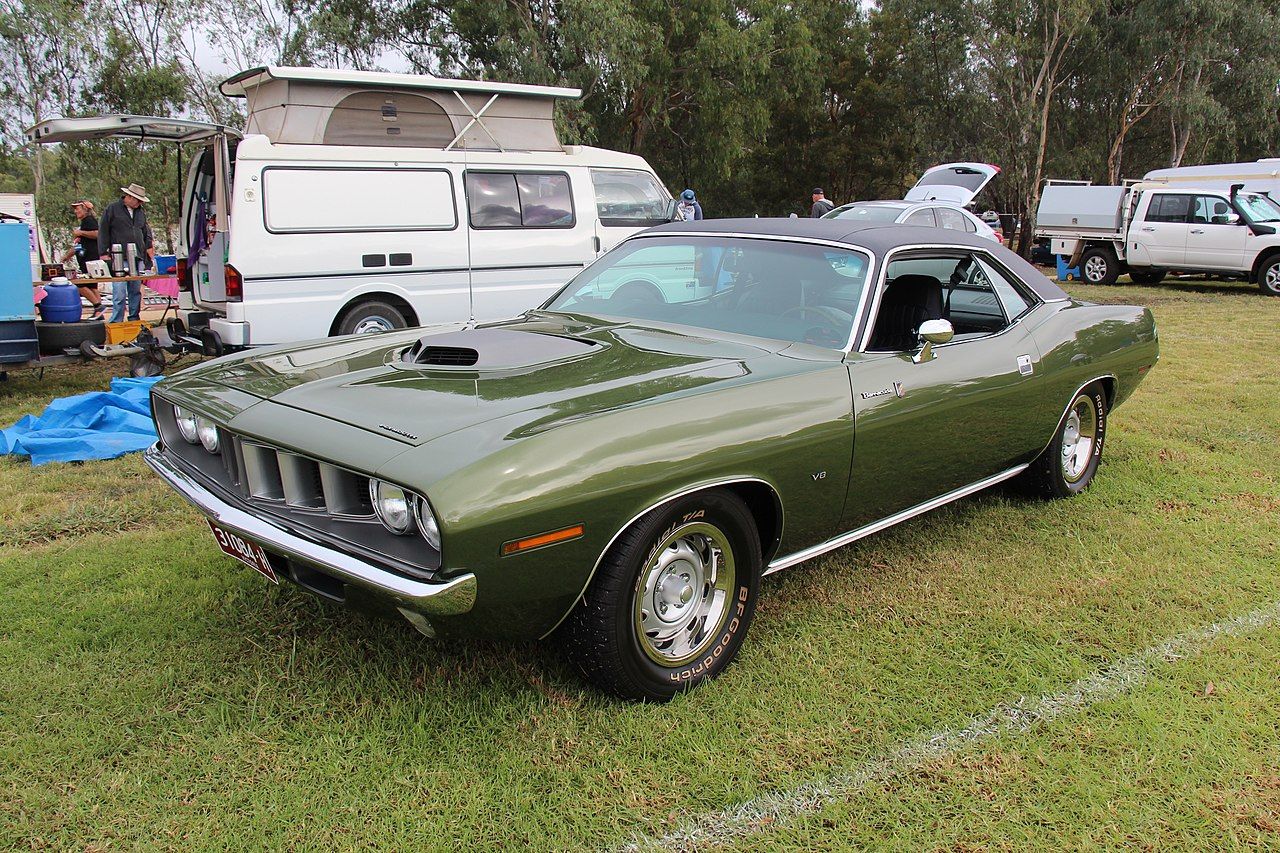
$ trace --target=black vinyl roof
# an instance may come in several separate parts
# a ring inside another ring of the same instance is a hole
[[[1027,261],[1001,244],[975,234],[953,230],[891,223],[860,223],[849,220],[798,218],[761,218],[709,219],[668,223],[646,230],[643,234],[670,236],[689,233],[714,234],[738,234],[815,239],[843,243],[868,250],[881,259],[891,251],[908,246],[943,247],[984,250],[992,255],[1004,266],[1024,280],[1041,299],[1050,301],[1070,298],[1068,294]]]

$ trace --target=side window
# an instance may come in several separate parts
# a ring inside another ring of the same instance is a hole
[[[945,229],[958,230],[962,231],[965,230],[965,217],[957,210],[951,208],[939,207],[934,209],[936,214],[939,226]]]
[[[470,224],[474,228],[571,228],[575,223],[569,181],[565,174],[467,172],[466,187]]]
[[[977,227],[974,221],[967,216],[962,216],[965,230],[969,233],[977,233]]]
[[[1217,196],[1197,196],[1196,201],[1196,207],[1193,222],[1205,224],[1227,224],[1227,215],[1232,211],[1227,201]]]
[[[514,174],[478,173],[466,173],[466,189],[471,227],[479,228],[521,227],[520,207]]]
[[[1019,317],[1035,304],[1035,297],[1024,288],[1020,288],[1004,274],[983,259],[979,258],[978,263],[981,270],[991,285],[1004,310],[1006,318],[1011,322]]]
[[[1152,199],[1144,220],[1150,222],[1183,223],[1188,221],[1192,197],[1188,195],[1160,194]]]
[[[596,199],[598,215],[602,225],[624,227],[648,227],[666,222],[669,196],[652,175],[641,171],[592,169],[591,173]]]
[[[924,208],[913,213],[905,220],[904,224],[931,227],[938,227],[934,217],[933,209],[929,208]]]
[[[918,347],[918,327],[927,320],[946,319],[952,324],[957,341],[979,338],[1000,332],[1037,303],[1035,295],[1015,277],[976,254],[914,255],[890,261],[886,271],[887,284],[881,296],[868,349],[872,351],[907,351]]]

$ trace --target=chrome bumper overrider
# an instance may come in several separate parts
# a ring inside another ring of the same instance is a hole
[[[386,597],[399,608],[429,616],[446,616],[467,613],[475,605],[477,584],[475,575],[469,573],[438,582],[417,581],[368,564],[357,558],[292,534],[273,523],[253,515],[220,499],[165,458],[158,443],[144,453],[145,461],[187,500],[220,525],[266,547],[268,551],[305,563],[335,578]]]

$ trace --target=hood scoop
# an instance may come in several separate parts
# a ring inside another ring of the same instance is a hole
[[[467,329],[425,335],[403,352],[398,360],[402,366],[462,369],[482,371],[519,369],[579,357],[600,349],[603,345],[590,340],[558,335],[496,327]]]

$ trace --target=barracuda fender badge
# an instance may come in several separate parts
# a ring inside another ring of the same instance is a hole
[[[383,424],[378,424],[379,428],[412,440],[418,440],[419,436],[416,435],[407,431]]]

